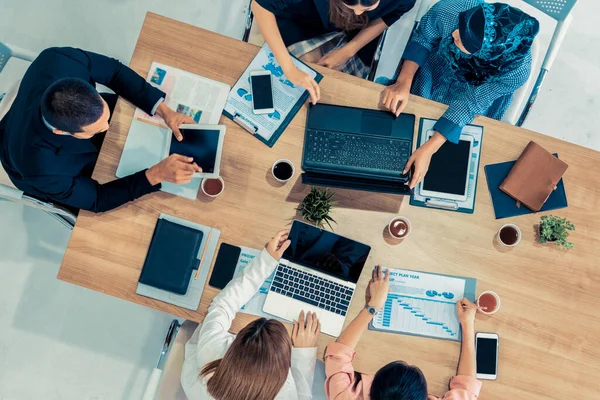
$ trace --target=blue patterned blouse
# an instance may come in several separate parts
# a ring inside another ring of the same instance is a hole
[[[404,52],[403,58],[417,63],[420,67],[413,82],[411,93],[423,97],[449,105],[448,109],[435,125],[434,129],[446,137],[450,142],[458,143],[463,126],[470,124],[477,114],[500,120],[511,102],[515,91],[527,81],[531,68],[531,56],[530,52],[522,61],[520,66],[492,81],[482,83],[478,86],[471,85],[459,79],[447,60],[442,54],[443,48],[440,44],[442,40],[451,37],[452,32],[458,28],[458,14],[481,4],[481,0],[440,0],[423,17],[411,41]]]

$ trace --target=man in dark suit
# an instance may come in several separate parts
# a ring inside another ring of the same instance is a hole
[[[71,208],[102,212],[113,209],[146,194],[160,190],[160,182],[186,183],[191,180],[193,173],[201,170],[190,158],[178,155],[173,155],[146,170],[101,185],[91,177],[105,133],[108,129],[112,111],[111,106],[95,89],[95,83],[105,85],[149,114],[158,114],[172,130],[177,140],[181,140],[181,134],[178,128],[181,123],[195,123],[190,117],[173,111],[164,103],[165,93],[152,86],[132,70],[115,59],[74,48],[50,48],[43,51],[28,69],[21,82],[17,96],[8,113],[0,122],[0,161],[15,186],[26,193],[40,199],[59,203]],[[113,109],[116,96],[112,103]]]

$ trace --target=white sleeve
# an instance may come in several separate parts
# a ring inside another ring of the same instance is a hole
[[[197,352],[198,357],[213,349],[222,347],[223,342],[226,342],[231,336],[228,332],[237,313],[241,308],[245,304],[250,300],[259,289],[267,278],[272,274],[278,263],[266,250],[263,250],[257,258],[238,275],[213,299],[199,333]]]
[[[317,352],[317,348],[300,348],[292,347],[291,370],[294,380],[299,400],[308,400],[312,399],[312,389],[314,377]]]

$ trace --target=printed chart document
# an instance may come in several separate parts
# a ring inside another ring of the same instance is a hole
[[[146,81],[166,93],[165,104],[174,110],[189,115],[197,124],[218,124],[230,89],[229,85],[219,82],[176,68],[153,61]],[[139,108],[135,110],[134,119],[160,124],[164,124],[162,118],[157,115],[151,117]]]
[[[451,340],[461,341],[461,332],[456,310],[456,302],[465,297],[474,302],[476,279],[434,274],[408,270],[389,268],[390,274],[390,291],[384,306],[375,317],[369,329]]]
[[[274,271],[263,283],[258,292],[242,307],[241,311],[245,313],[267,318],[275,318],[284,321],[281,319],[277,318],[272,315],[263,312],[263,307],[274,275]],[[235,270],[234,277],[243,271],[252,261],[256,257],[261,253],[261,250],[240,246],[241,250],[241,253]]]
[[[310,95],[305,88],[296,86],[286,78],[274,55],[266,43],[244,72],[232,89],[227,100],[223,113],[266,144],[272,146]],[[272,76],[274,104],[275,111],[270,114],[257,115],[253,113],[252,104],[252,96],[250,84],[250,72],[268,70]],[[309,74],[319,83],[323,76],[296,58],[292,57],[294,63],[300,70]]]

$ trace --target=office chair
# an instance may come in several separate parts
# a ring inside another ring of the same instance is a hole
[[[75,224],[76,216],[69,211],[61,207],[51,203],[42,201],[28,195],[16,188],[0,163],[0,197],[5,199],[39,209],[45,212],[54,218],[66,227],[72,230]],[[33,61],[38,55],[27,50],[0,42],[0,73],[2,71],[11,57],[22,59],[28,61]],[[9,110],[17,95],[20,83],[20,80],[15,82],[5,95],[0,97],[0,120],[2,120]]]
[[[555,29],[546,54],[541,66],[541,70],[537,76],[535,84],[523,109],[515,124],[518,126],[522,126],[530,112],[532,107],[536,100],[547,74],[550,70],[555,60],[564,39],[572,22],[572,10],[578,0],[522,0],[557,21]]]
[[[246,15],[245,28],[242,38],[242,41],[258,45],[262,45],[264,40],[258,31],[253,26],[253,20],[254,18],[251,7],[253,0],[250,0],[248,6]],[[371,64],[370,71],[367,77],[367,80],[374,81],[377,68],[378,67],[387,32],[387,28],[381,35]]]
[[[185,345],[199,325],[197,323],[187,320],[181,325],[177,319],[172,321],[167,333],[157,364],[152,373],[144,393],[142,400],[187,400],[180,383],[182,368],[185,357]],[[324,362],[317,360],[313,385],[313,400],[326,400],[327,398],[324,390],[325,376]]]

